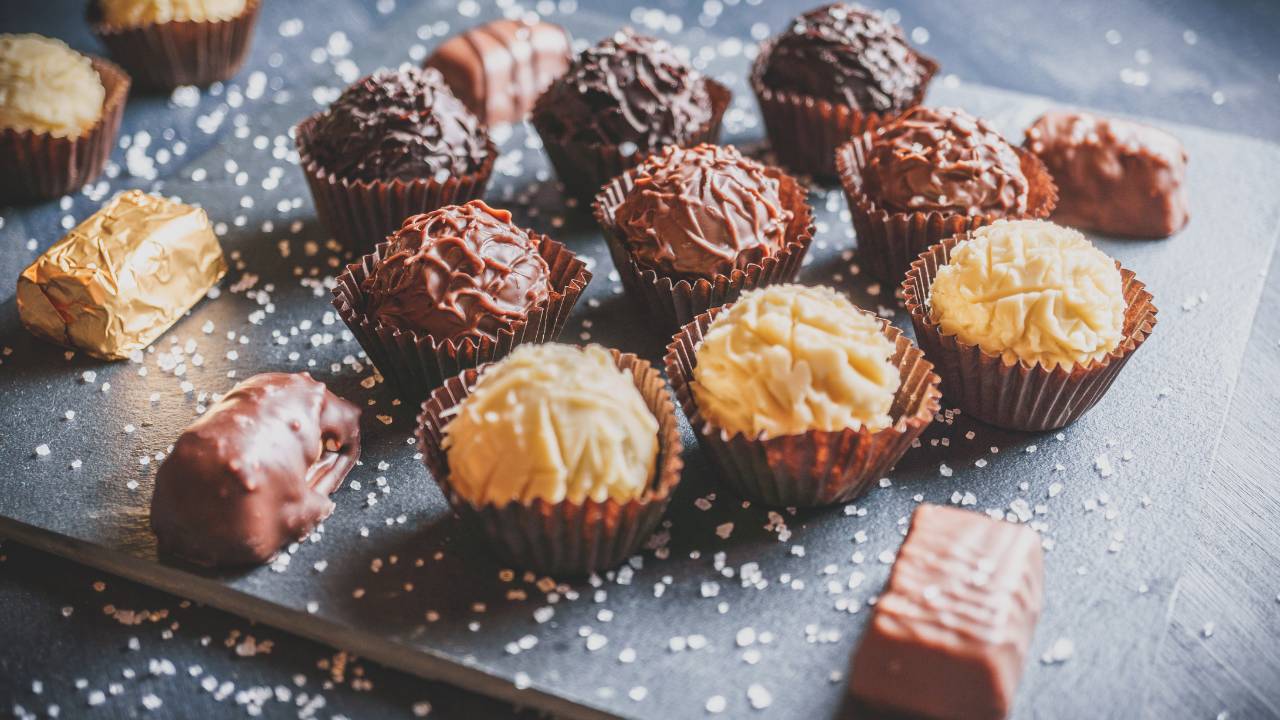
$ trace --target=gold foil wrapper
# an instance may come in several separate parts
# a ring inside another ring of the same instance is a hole
[[[204,210],[131,189],[115,197],[43,254],[18,277],[17,302],[21,322],[33,334],[54,343],[83,350],[94,357],[111,360],[127,358],[133,352],[145,348],[169,328],[226,274],[227,267],[219,244]]]

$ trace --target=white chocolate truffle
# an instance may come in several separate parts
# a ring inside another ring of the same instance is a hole
[[[13,35],[0,35],[0,128],[49,134],[58,137],[77,137],[96,123],[103,113],[105,89],[89,58],[73,50],[61,41],[33,34]]]
[[[133,27],[179,21],[213,22],[229,20],[240,15],[246,7],[246,0],[98,0],[102,13],[102,19],[108,25],[120,27]]]
[[[704,417],[726,432],[766,438],[801,434],[808,431],[879,430],[891,425],[889,412],[900,383],[899,370],[889,361],[895,349],[875,317],[863,312],[832,288],[776,285],[743,293],[739,300],[712,322],[696,352],[697,361],[691,390]]]
[[[627,501],[640,497],[653,480],[659,447],[658,422],[646,404],[630,373],[619,370],[609,350],[594,344],[583,348],[559,344],[523,345],[481,374],[473,391],[459,406],[457,415],[444,429],[444,444],[450,469],[450,481],[460,495],[476,504],[529,503],[538,498],[548,502]]]
[[[1125,309],[1121,275],[1112,259],[1092,245],[1080,232],[1042,220],[1001,221],[974,231],[973,236],[954,247],[948,264],[939,269],[930,293],[931,315],[944,332],[1004,358],[1006,362],[1039,363],[1050,369],[1100,359],[1117,347],[1123,338]]]

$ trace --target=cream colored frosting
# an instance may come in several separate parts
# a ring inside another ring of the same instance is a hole
[[[0,38],[0,128],[44,133],[59,137],[75,137],[91,127],[102,116],[105,92],[101,79],[87,57],[73,50],[61,41],[33,34],[13,35],[4,33]]]
[[[1066,367],[1103,357],[1121,343],[1126,305],[1123,295],[1121,275],[1112,259],[1092,245],[1080,232],[1042,220],[1001,221],[973,232],[973,237],[955,246],[948,264],[939,269],[931,290],[931,313],[944,331],[994,354],[1002,354],[1007,362],[1041,363],[1050,369],[1060,364]]]
[[[98,0],[104,22],[109,25],[130,27],[179,21],[225,21],[240,15],[246,5],[246,0]]]
[[[599,345],[580,347],[558,344],[523,345],[481,375],[473,392],[458,406],[458,414],[445,428],[444,444],[450,468],[450,481],[460,495],[475,503],[531,502],[539,498],[549,502],[626,501],[639,497],[653,480],[658,450],[658,421],[649,409],[629,372],[619,370],[610,352]]]
[[[892,423],[889,414],[900,380],[899,371],[890,361],[895,349],[875,317],[864,313],[832,288],[794,285],[776,285],[743,293],[739,300],[712,322],[697,350],[692,390],[703,416],[727,432],[765,438],[801,434],[810,430],[839,431],[847,428],[880,430]]]

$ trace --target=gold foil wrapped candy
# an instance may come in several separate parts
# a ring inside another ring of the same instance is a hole
[[[43,254],[18,277],[17,302],[21,322],[32,334],[58,344],[76,348],[101,359],[122,359],[150,344],[171,326],[226,274],[227,266],[205,211],[133,189],[115,197]]]

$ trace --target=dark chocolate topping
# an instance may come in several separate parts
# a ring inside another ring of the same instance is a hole
[[[365,314],[384,325],[444,340],[471,337],[493,337],[527,315],[534,306],[549,296],[549,267],[538,251],[538,243],[525,231],[511,224],[510,212],[492,209],[482,201],[474,200],[464,205],[446,206],[430,213],[409,217],[400,230],[393,234],[380,262],[375,265],[362,287],[366,297]]]
[[[661,154],[648,159],[635,170],[634,185],[614,214],[616,225],[627,239],[632,258],[641,266],[671,277],[710,278],[762,260],[782,250],[788,239],[788,227],[794,216],[783,199],[779,174],[744,156],[735,148],[704,144],[688,149],[669,146]]]
[[[762,78],[766,86],[783,91],[792,91],[870,112],[895,114],[918,103],[935,68],[932,62],[916,53],[906,42],[900,27],[888,21],[880,14],[849,3],[837,3],[809,11],[795,19],[789,28],[771,43]]]
[[[917,107],[883,126],[874,138],[862,173],[867,195],[890,212],[945,212],[972,215],[982,213],[1003,216],[1019,216],[1027,211],[1029,185],[1016,150],[986,122],[957,109]]]
[[[356,181],[433,179],[440,180],[470,174],[480,169],[488,154],[487,137],[478,119],[455,97],[437,70],[408,67],[400,70],[381,70],[348,87],[316,122],[305,151],[322,167],[340,178]]]
[[[546,22],[503,19],[475,27],[442,43],[427,61],[426,66],[439,70],[456,96],[486,124],[519,120],[530,110],[537,97],[568,67],[572,57],[570,35],[560,26]]]
[[[539,101],[537,111],[543,115],[542,125],[565,142],[619,145],[633,142],[641,152],[668,145],[684,143],[711,120],[712,106],[705,79],[680,58],[668,43],[625,29],[580,54],[568,71],[554,82]]]
[[[359,408],[333,394],[307,374],[266,373],[242,381],[182,433],[158,472],[151,507],[151,523],[162,551],[203,566],[228,566],[265,563],[283,546],[306,536],[334,507],[328,496],[337,489],[358,458],[360,453]]]

